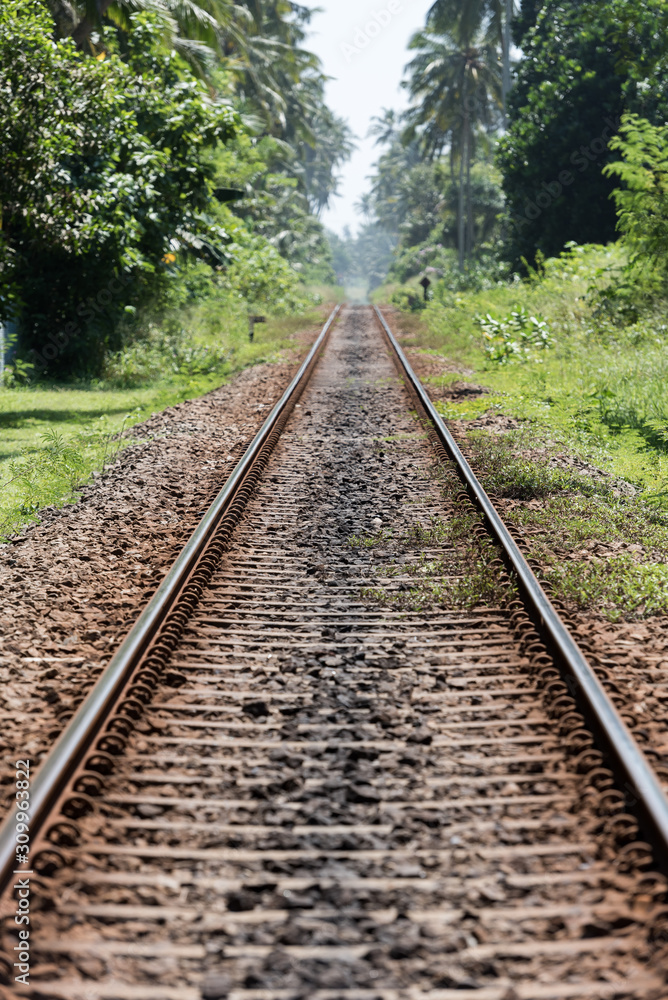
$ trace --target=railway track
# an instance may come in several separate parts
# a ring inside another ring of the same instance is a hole
[[[358,307],[332,318],[301,372],[139,623],[44,765],[32,790],[30,985],[16,984],[16,856],[12,816],[0,834],[4,883],[1,996],[78,1000],[536,1000],[666,997],[666,804],[660,781],[616,709],[626,707],[604,671],[600,687],[476,483],[456,470],[428,416],[428,401],[370,308]],[[473,566],[486,601],[467,601]]]

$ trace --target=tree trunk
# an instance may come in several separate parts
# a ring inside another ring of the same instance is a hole
[[[469,133],[467,137],[467,162],[466,166],[467,174],[467,179],[466,183],[467,189],[466,193],[467,205],[467,238],[466,255],[470,256],[472,252],[474,240],[473,223],[473,216],[471,190],[471,171],[472,149],[472,137]]]
[[[503,128],[507,129],[507,99],[511,84],[510,59],[511,33],[511,27],[513,11],[513,0],[506,0],[505,5],[505,16],[503,28],[503,41],[502,45],[503,55],[502,80],[503,122]]]
[[[458,203],[458,239],[459,261],[459,270],[464,271],[465,243],[465,201],[464,176],[465,160],[467,156],[468,132],[468,116],[466,115],[464,121],[462,144],[460,151]]]
[[[77,25],[77,15],[71,4],[66,0],[46,0],[46,4],[53,19],[55,26],[55,36],[58,38],[65,38],[71,36]]]
[[[467,82],[466,71],[464,68],[464,74],[462,90],[462,137],[460,145],[459,181],[458,190],[458,236],[459,270],[464,271],[465,241],[465,227],[464,212],[465,208],[464,175],[465,161],[467,157],[467,149],[469,125],[469,112],[467,104]]]
[[[77,47],[82,48],[84,44],[96,26],[95,22],[84,16],[79,22],[72,33],[72,37]],[[104,17],[113,0],[97,0],[97,4],[98,16],[100,20]]]

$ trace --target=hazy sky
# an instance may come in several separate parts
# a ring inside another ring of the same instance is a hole
[[[322,12],[314,16],[308,47],[320,56],[325,73],[333,79],[328,82],[327,101],[333,110],[348,121],[355,135],[358,148],[342,171],[339,197],[332,200],[332,206],[322,217],[326,225],[338,233],[348,224],[354,232],[360,221],[354,207],[359,198],[369,187],[367,179],[379,151],[373,140],[366,137],[371,118],[381,113],[383,108],[397,108],[406,106],[406,95],[399,86],[404,67],[409,58],[406,48],[412,33],[424,25],[425,15],[434,0],[312,0],[307,6],[320,7]]]

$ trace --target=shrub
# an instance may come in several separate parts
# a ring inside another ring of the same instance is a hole
[[[505,363],[514,357],[526,359],[532,350],[542,350],[553,345],[553,341],[547,322],[540,316],[529,315],[523,305],[499,320],[490,314],[475,317],[482,331],[484,352],[490,360],[501,363]]]
[[[633,268],[645,272],[645,280],[652,283],[653,269],[664,285],[668,284],[668,125],[656,126],[635,114],[625,114],[619,133],[611,142],[610,147],[621,152],[622,160],[607,165],[604,169],[606,176],[619,178],[624,186],[613,191],[618,215],[618,228],[623,234],[632,254],[631,263]]]

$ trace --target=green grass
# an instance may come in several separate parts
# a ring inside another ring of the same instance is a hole
[[[618,480],[572,469],[548,466],[549,453],[542,459],[528,457],[535,440],[530,424],[506,435],[495,438],[479,431],[467,435],[468,451],[485,487],[502,501],[511,499],[513,505],[504,505],[504,520],[520,531],[527,557],[541,565],[541,575],[553,585],[556,596],[581,608],[593,608],[610,620],[634,619],[668,611],[668,510],[650,492],[629,490]]]
[[[559,261],[548,261],[543,281],[500,285],[482,292],[444,294],[417,319],[411,316],[410,331],[416,346],[439,353],[473,370],[469,380],[491,389],[491,395],[446,405],[444,412],[448,419],[471,419],[491,409],[533,424],[538,432],[646,489],[665,491],[668,480],[668,334],[661,303],[656,312],[629,324],[596,309],[589,291],[603,288],[624,261],[619,248],[583,248]],[[546,320],[555,343],[553,349],[536,350],[502,365],[485,357],[479,315],[507,316],[520,306]],[[448,375],[439,382],[462,380],[462,375]]]
[[[444,386],[465,379],[488,390],[465,400],[437,403],[441,413],[464,433],[471,459],[486,488],[505,501],[505,519],[524,532],[528,555],[540,562],[557,595],[583,608],[593,608],[612,621],[668,612],[668,340],[663,303],[643,315],[628,316],[601,308],[601,293],[625,259],[620,248],[577,248],[557,261],[548,261],[543,279],[454,294],[441,289],[425,311],[399,319],[407,343],[454,360],[469,371],[427,380]],[[554,345],[546,349],[531,349],[494,361],[486,354],[481,319],[487,312],[500,321],[521,307],[546,322]],[[498,425],[466,427],[486,414],[514,418]]]
[[[250,364],[283,360],[292,349],[305,346],[294,339],[295,334],[321,323],[325,309],[317,308],[302,316],[268,318],[268,323],[256,326],[254,344],[249,343],[245,315],[237,309],[221,316],[209,302],[202,309],[183,312],[178,318],[188,334],[154,332],[145,340],[110,360],[106,378],[82,386],[39,385],[0,389],[0,539],[9,536],[37,517],[43,507],[72,501],[78,488],[115,456],[122,443],[119,436],[123,430],[168,407],[199,396],[223,384],[233,373]]]

